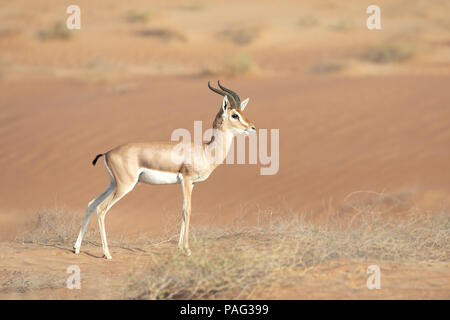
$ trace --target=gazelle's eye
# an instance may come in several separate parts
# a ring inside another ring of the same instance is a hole
[[[239,116],[237,114],[233,114],[232,117],[232,118],[237,119],[239,119]]]

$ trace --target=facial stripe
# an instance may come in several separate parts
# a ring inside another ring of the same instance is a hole
[[[239,120],[244,126],[248,127],[249,124],[248,123],[241,112],[237,111],[236,112],[239,116]]]

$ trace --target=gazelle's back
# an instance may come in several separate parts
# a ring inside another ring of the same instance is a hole
[[[149,169],[162,171],[166,172],[177,173],[183,164],[183,160],[182,157],[178,157],[175,148],[177,144],[176,142],[141,142],[139,143],[129,143],[121,145],[113,149],[106,153],[106,160],[109,167],[119,164],[126,163],[129,169],[136,172],[141,169]]]

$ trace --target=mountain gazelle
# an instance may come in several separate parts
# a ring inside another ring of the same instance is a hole
[[[212,87],[208,81],[208,87],[213,91],[223,96],[222,105],[214,120],[211,140],[198,146],[191,142],[186,143],[170,142],[132,143],[121,145],[103,154],[98,154],[92,162],[94,166],[98,159],[103,156],[105,165],[110,178],[110,183],[106,190],[88,204],[85,216],[78,237],[74,246],[74,251],[78,255],[90,216],[96,210],[102,242],[103,256],[108,259],[112,258],[108,248],[105,227],[105,216],[114,204],[132,190],[139,182],[156,185],[161,184],[181,184],[183,195],[183,203],[181,227],[179,238],[178,247],[185,250],[186,255],[191,255],[189,247],[189,227],[191,212],[191,197],[194,184],[206,180],[215,168],[223,162],[232,143],[234,135],[243,133],[249,134],[255,131],[254,125],[244,116],[243,112],[249,100],[248,98],[241,102],[239,96],[233,91],[222,86],[218,80],[219,89]]]

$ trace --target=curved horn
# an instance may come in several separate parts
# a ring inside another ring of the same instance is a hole
[[[220,88],[231,95],[233,95],[232,96],[236,102],[237,106],[237,108],[240,108],[240,102],[241,104],[240,97],[235,92],[227,88],[223,87],[220,83],[220,81],[218,81],[218,84]]]
[[[208,87],[213,91],[223,96],[226,94],[226,93],[220,90],[215,88],[210,85],[210,81],[208,81]]]
[[[215,88],[210,85],[210,81],[208,81],[208,87],[213,91],[223,96],[227,95],[226,96],[228,97],[231,104],[231,108],[238,108],[240,105],[240,101],[239,104],[238,104],[235,98],[231,93],[224,91],[218,90],[220,89]]]

